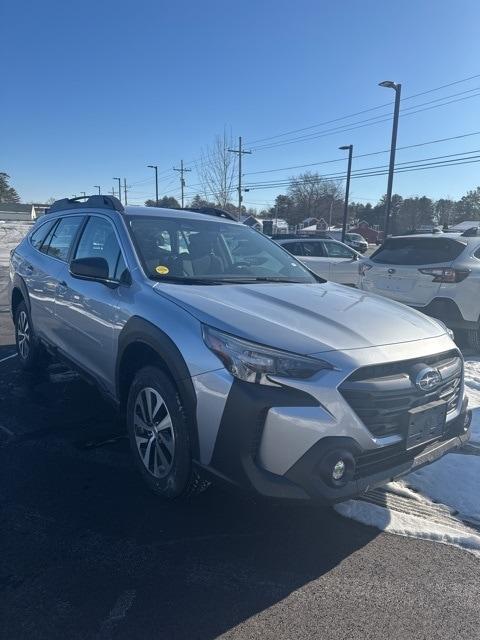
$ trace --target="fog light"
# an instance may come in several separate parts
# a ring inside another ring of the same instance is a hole
[[[335,464],[332,471],[332,478],[336,481],[341,480],[344,475],[346,470],[346,466],[344,461],[340,458]]]

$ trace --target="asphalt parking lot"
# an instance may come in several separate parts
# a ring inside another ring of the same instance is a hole
[[[334,511],[291,507],[243,498],[217,486],[189,502],[168,505],[148,493],[132,468],[122,422],[91,386],[58,365],[52,365],[43,375],[31,376],[20,372],[14,355],[12,327],[8,313],[5,264],[1,262],[0,283],[0,609],[1,636],[7,639],[156,639],[267,638],[278,639],[309,638],[480,638],[480,563],[473,555],[449,546],[390,535],[338,516]]]

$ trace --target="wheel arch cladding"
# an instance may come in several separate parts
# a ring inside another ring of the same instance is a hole
[[[126,324],[119,335],[116,369],[116,394],[122,408],[126,408],[126,401],[128,397],[128,390],[135,374],[142,366],[151,365],[160,367],[176,387],[187,419],[193,458],[198,460],[199,452],[198,431],[196,417],[196,395],[188,367],[179,349],[169,336],[156,326],[140,317],[134,316]]]
[[[13,317],[15,316],[15,312],[19,304],[24,301],[30,314],[30,301],[27,288],[25,283],[23,279],[16,274],[12,285],[11,298],[11,312]]]

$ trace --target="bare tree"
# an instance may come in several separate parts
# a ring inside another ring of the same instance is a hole
[[[216,204],[223,208],[225,208],[230,199],[235,188],[237,164],[236,156],[228,151],[229,147],[233,146],[232,138],[224,130],[223,135],[217,135],[214,140],[213,144],[205,150],[202,150],[200,163],[197,167],[197,171],[202,187],[204,196],[206,200],[210,200],[214,199]]]
[[[331,212],[336,208],[335,205],[342,199],[341,184],[337,181],[324,179],[317,173],[306,172],[296,177],[291,178],[288,190],[289,201],[292,205],[288,212],[288,220],[290,224],[298,224],[303,220],[309,217],[323,218],[329,222]]]

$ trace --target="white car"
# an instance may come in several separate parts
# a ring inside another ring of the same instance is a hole
[[[360,288],[402,302],[442,321],[455,332],[464,331],[471,347],[480,351],[480,237],[473,231],[468,231],[463,234],[453,233],[431,234],[391,237],[368,259],[363,262],[360,269]]]
[[[336,240],[325,238],[312,238],[298,237],[285,239],[275,239],[281,246],[295,256],[316,274],[332,282],[358,287],[359,283],[359,266],[364,259],[360,254],[346,245]]]

